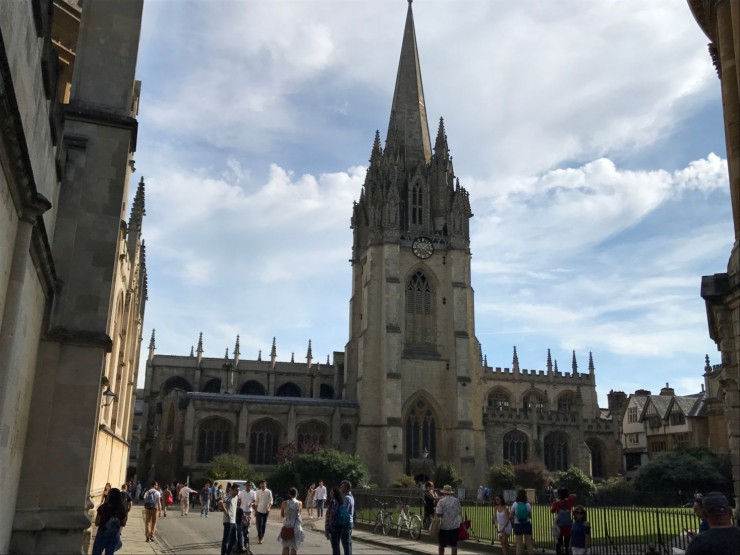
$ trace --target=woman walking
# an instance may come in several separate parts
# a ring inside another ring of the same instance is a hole
[[[315,495],[316,488],[315,483],[311,483],[306,493],[305,500],[305,506],[307,509],[309,519],[313,519],[313,509],[314,505]]]
[[[125,525],[127,520],[128,512],[125,506],[120,490],[116,488],[111,488],[108,492],[107,497],[107,501],[98,508],[95,523],[97,530],[92,550],[92,555],[113,555],[114,551],[121,548],[121,530]]]
[[[304,536],[301,517],[302,503],[297,500],[298,491],[295,487],[289,489],[289,499],[282,502],[281,509],[281,516],[283,519],[283,526],[277,539],[282,542],[282,555],[296,555],[298,548],[303,541]],[[286,531],[292,529],[292,533]]]
[[[460,517],[461,509],[460,502],[454,496],[453,488],[449,485],[445,485],[440,491],[441,497],[436,505],[435,513],[441,520],[438,541],[438,551],[439,555],[444,555],[446,546],[451,548],[451,555],[457,555],[458,529],[460,525]]]
[[[502,496],[496,495],[493,500],[494,510],[493,522],[496,526],[498,531],[498,538],[501,545],[502,555],[509,555],[509,538],[512,532],[511,516],[509,508],[504,501]]]
[[[515,535],[516,555],[521,555],[525,545],[528,555],[533,555],[532,523],[531,522],[532,507],[527,501],[526,490],[520,489],[517,493],[514,503],[511,508],[511,517],[513,520],[513,530]]]

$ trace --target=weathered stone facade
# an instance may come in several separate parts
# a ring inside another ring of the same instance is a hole
[[[138,87],[134,80],[143,0],[86,0],[83,11],[75,0],[0,2],[0,362],[0,487],[5,501],[0,505],[0,553],[80,553],[89,536],[91,499],[108,479],[121,483],[125,475],[130,417],[146,291],[145,267],[140,226],[143,213],[143,183],[139,210],[134,210],[128,225],[123,221],[136,138]],[[104,378],[116,394],[116,402],[101,415]]]
[[[702,277],[701,294],[706,303],[710,337],[714,340],[721,354],[721,364],[719,369],[709,367],[705,373],[705,381],[708,394],[707,401],[710,408],[710,436],[716,444],[722,445],[721,436],[727,435],[731,458],[735,497],[740,500],[740,68],[740,4],[733,0],[687,0],[697,22],[710,41],[709,52],[719,78],[725,128],[730,195],[734,227],[734,243],[729,259],[727,272]]]

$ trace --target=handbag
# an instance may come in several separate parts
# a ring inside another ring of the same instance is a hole
[[[471,526],[471,520],[468,519],[461,522],[461,523],[458,529],[458,541],[464,541],[469,539],[469,534],[468,530]]]
[[[281,539],[286,540],[292,540],[294,537],[294,528],[290,527],[288,527],[284,525],[281,529],[280,535]]]
[[[441,519],[438,517],[434,517],[431,522],[429,529],[429,533],[430,537],[435,538],[439,537],[439,532],[441,524]]]

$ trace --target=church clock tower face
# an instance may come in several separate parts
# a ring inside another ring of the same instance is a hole
[[[414,240],[412,244],[412,251],[414,255],[421,259],[428,259],[433,255],[434,251],[434,247],[432,242],[429,238],[425,237],[419,237]]]

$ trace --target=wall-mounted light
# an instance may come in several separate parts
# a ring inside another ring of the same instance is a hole
[[[106,407],[110,406],[115,399],[117,399],[117,395],[111,390],[109,385],[102,394],[103,398],[103,404],[102,406]]]

